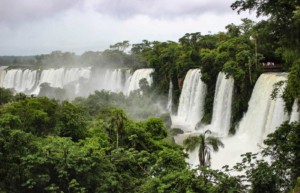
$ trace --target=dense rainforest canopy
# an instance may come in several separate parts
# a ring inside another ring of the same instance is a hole
[[[54,100],[43,97],[28,97],[22,94],[13,95],[11,91],[0,88],[0,192],[154,192],[282,192],[299,191],[300,187],[300,137],[300,123],[285,123],[267,138],[261,155],[259,156],[255,152],[243,154],[243,161],[232,168],[224,166],[223,170],[213,170],[207,166],[200,166],[195,169],[189,168],[183,148],[173,142],[171,133],[167,124],[168,116],[157,118],[152,113],[155,106],[151,106],[151,101],[161,95],[167,95],[170,80],[173,84],[173,104],[178,104],[182,79],[190,68],[201,68],[202,80],[208,85],[208,92],[205,103],[205,115],[202,122],[209,123],[212,117],[213,97],[218,73],[222,71],[235,79],[234,101],[232,116],[233,124],[231,134],[247,108],[252,90],[259,75],[265,71],[263,64],[273,63],[289,74],[286,88],[283,97],[286,102],[286,109],[290,111],[294,100],[300,98],[300,2],[289,0],[262,1],[254,0],[238,0],[232,4],[232,9],[239,11],[256,11],[258,16],[264,15],[268,18],[257,23],[244,18],[241,25],[228,24],[227,31],[214,34],[187,33],[176,42],[171,41],[161,42],[144,40],[140,43],[131,45],[128,41],[117,43],[103,52],[86,52],[79,56],[72,53],[65,53],[58,51],[45,55],[22,57],[0,57],[0,64],[11,68],[25,66],[32,68],[43,68],[80,65],[99,67],[136,69],[150,67],[155,69],[152,88],[144,87],[143,92],[150,96],[151,100],[138,92],[128,98],[123,95],[98,91],[86,98],[78,98],[71,102]],[[272,162],[266,162],[260,156],[271,158]],[[138,103],[139,108],[130,109],[133,103]],[[230,175],[242,171],[246,175]]]

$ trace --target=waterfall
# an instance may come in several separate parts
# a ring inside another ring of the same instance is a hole
[[[28,69],[16,69],[6,70],[0,69],[0,86],[6,88],[13,89],[17,92],[23,92],[26,94],[33,94],[38,95],[40,91],[40,85],[44,83],[48,83],[51,87],[58,88],[63,88],[67,85],[71,83],[76,83],[75,87],[78,87],[79,82],[81,78],[89,79],[91,68],[59,68],[57,69],[34,70]]]
[[[5,69],[8,67],[4,66],[0,66],[0,87],[3,87],[3,83],[6,73]]]
[[[209,125],[207,129],[208,129],[220,136],[226,136],[228,133],[230,128],[231,118],[232,94],[233,95],[234,82],[233,78],[229,77],[230,78],[226,79],[226,75],[222,72],[221,71],[218,75],[215,91],[214,101],[213,108],[213,112],[212,121],[210,125]]]
[[[178,111],[177,116],[173,116],[172,119],[173,128],[175,127],[179,127],[186,131],[194,131],[197,124],[202,118],[204,114],[204,105],[207,87],[201,80],[201,73],[199,69],[192,69],[187,72],[183,85],[183,88],[180,95]]]
[[[138,90],[140,88],[139,84],[140,80],[144,79],[145,78],[150,86],[152,83],[152,79],[151,75],[154,71],[154,69],[137,69],[133,74],[130,80],[128,91],[128,95],[129,94],[133,91]]]
[[[273,85],[277,82],[288,79],[286,73],[267,73],[261,75],[256,83],[254,88],[252,94],[249,104],[248,110],[242,119],[237,129],[235,136],[222,138],[225,148],[220,150],[219,152],[212,155],[212,167],[220,169],[224,165],[232,165],[240,161],[240,155],[247,152],[258,152],[263,145],[263,141],[269,133],[274,132],[277,127],[282,123],[288,119],[288,115],[284,112],[284,103],[282,98],[277,98],[272,100],[270,96],[273,90]]]
[[[102,89],[113,92],[121,92],[126,93],[126,92],[128,88],[127,81],[130,75],[130,71],[126,69],[112,69],[114,70],[109,69],[107,70],[106,70],[103,81],[107,84],[103,85]]]
[[[173,86],[172,81],[170,81],[169,86],[168,96],[167,109],[169,112],[170,113],[172,114],[172,109],[173,95],[172,97],[173,93]]]
[[[295,100],[293,105],[291,114],[289,122],[292,123],[292,122],[296,122],[300,121],[300,114],[298,104],[298,100]]]
[[[50,83],[48,84],[52,87],[59,88],[63,88],[64,82],[63,80],[64,76],[65,68],[60,68],[56,69],[51,69],[43,70],[41,74],[40,83],[40,84],[45,83]]]
[[[27,94],[29,94],[32,89],[36,86],[37,82],[38,71],[37,70],[33,70],[25,69],[26,70],[18,69],[11,69],[13,70],[9,70],[4,73],[1,74],[2,78],[2,82],[1,86],[5,88],[13,89],[17,92],[23,92]]]
[[[64,68],[64,67],[56,69],[52,68],[41,70],[19,69],[14,69],[6,70],[5,67],[0,67],[0,86],[6,88],[13,89],[17,92],[23,92],[26,94],[30,94],[38,95],[41,90],[41,84],[48,83],[50,87],[55,88],[59,88],[67,90],[68,95],[85,96],[92,92],[96,90],[106,90],[112,92],[123,92],[125,95],[128,91],[130,80],[130,69],[102,69],[92,74],[92,70],[91,67],[75,68]],[[145,70],[146,71],[141,70],[143,73],[136,78],[146,78],[151,85],[152,81],[150,76],[149,69]],[[154,70],[150,69],[151,73]]]
[[[126,70],[124,76],[124,77],[122,81],[124,82],[124,86],[123,93],[126,94],[128,93],[130,82],[132,77],[130,71],[131,70]]]
[[[89,79],[90,77],[91,67],[86,67],[88,68],[64,68],[52,69],[54,68],[43,70],[41,71],[41,75],[39,79],[39,83],[37,88],[30,94],[33,94],[38,95],[40,91],[40,85],[44,83],[48,83],[50,87],[59,88],[63,88],[69,84],[73,83],[75,87],[74,93],[79,95],[79,81],[82,79]]]

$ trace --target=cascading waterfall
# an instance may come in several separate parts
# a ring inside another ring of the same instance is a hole
[[[5,69],[8,67],[4,66],[0,66],[0,87],[3,87],[3,83],[6,73]]]
[[[240,161],[240,155],[247,152],[258,152],[263,145],[263,141],[269,133],[273,132],[282,123],[288,119],[288,115],[284,112],[284,103],[282,98],[271,99],[271,94],[273,90],[273,85],[277,82],[287,79],[287,74],[283,73],[269,73],[261,75],[255,85],[249,104],[248,111],[242,119],[238,127],[235,136],[222,138],[225,148],[220,150],[219,152],[212,155],[212,167],[220,169],[224,165],[232,165]]]
[[[2,74],[3,76],[3,80],[1,86],[5,88],[13,89],[18,92],[23,92],[29,94],[30,91],[36,86],[37,82],[37,78],[39,74],[38,71],[34,70],[24,69],[26,70],[16,69],[11,69],[13,70],[8,70],[7,72]]]
[[[130,69],[109,69],[103,70],[98,73],[92,75],[91,67],[77,68],[59,68],[55,69],[53,68],[41,70],[21,69],[14,69],[6,70],[5,67],[0,67],[0,86],[6,88],[12,89],[18,92],[22,92],[29,95],[37,95],[40,93],[42,84],[47,83],[50,87],[55,88],[68,89],[67,93],[71,95],[82,95],[87,96],[87,94],[92,92],[96,90],[106,90],[112,92],[123,92],[125,95],[128,91],[130,80]],[[146,74],[145,78],[147,78],[148,82],[152,83],[152,80],[149,75]],[[147,74],[150,71],[146,71]]]
[[[60,68],[58,69],[51,69],[43,70],[41,74],[40,80],[40,84],[45,83],[50,83],[48,84],[52,87],[59,88],[63,88],[64,82],[64,76],[65,68]]]
[[[128,95],[133,91],[138,90],[140,88],[139,84],[140,80],[144,79],[144,77],[147,81],[149,85],[151,85],[153,81],[151,75],[154,71],[154,69],[149,68],[147,69],[139,69],[134,72],[130,80],[128,91]]]
[[[173,86],[172,81],[170,81],[169,85],[168,98],[167,107],[168,113],[169,111],[172,115],[172,108],[173,94]]]
[[[227,136],[228,132],[230,128],[231,118],[231,113],[232,99],[234,84],[234,79],[230,77],[227,80],[225,73],[221,72],[218,75],[215,91],[212,120],[211,124],[205,128],[210,130],[217,135],[222,136]]]
[[[234,85],[234,81],[231,77],[227,79],[225,74],[221,71],[218,75],[215,91],[213,111],[213,115],[211,124],[206,126],[202,129],[198,131],[196,131],[192,133],[187,133],[182,135],[178,135],[175,139],[176,143],[181,144],[182,144],[184,139],[185,139],[191,135],[197,135],[199,131],[199,133],[203,132],[208,129],[212,131],[214,135],[223,136],[227,136],[230,127],[231,115],[231,110],[232,98]],[[193,151],[195,152],[190,152],[188,162],[192,165],[190,166],[195,166],[199,164],[197,151]]]
[[[44,83],[48,83],[50,87],[58,88],[62,88],[67,85],[71,83],[78,83],[81,78],[85,79],[89,79],[90,75],[90,68],[60,68],[56,69],[37,70],[23,69],[13,69],[5,71],[6,70],[1,70],[0,78],[1,82],[0,86],[6,88],[13,89],[17,92],[23,92],[27,94],[33,94],[37,95],[40,91],[40,85]]]
[[[296,122],[300,121],[300,114],[298,104],[298,100],[295,100],[293,105],[291,114],[290,119],[290,121],[288,122],[293,123],[291,122]]]
[[[204,105],[207,87],[206,88],[206,84],[201,81],[201,73],[199,69],[192,69],[188,71],[184,80],[183,87],[180,97],[179,102],[178,112],[176,116],[172,116],[172,127],[179,127],[186,131],[194,131],[197,124],[202,118],[204,114]]]
[[[5,75],[6,75],[6,71],[2,70],[0,70],[0,87],[2,87]]]
[[[39,80],[39,83],[35,90],[31,93],[37,95],[38,95],[40,91],[40,86],[45,83],[48,83],[50,87],[59,88],[63,88],[69,84],[74,82],[75,89],[74,93],[78,95],[79,89],[79,83],[80,79],[89,79],[90,75],[91,68],[89,67],[87,68],[66,68],[50,69],[42,70],[41,73]]]
[[[114,70],[107,69],[104,76],[104,80],[102,80],[106,82],[106,84],[102,86],[104,87],[101,89],[107,90],[113,92],[121,92],[126,93],[126,92],[128,88],[127,80],[128,80],[130,75],[130,71],[126,69],[112,69]]]

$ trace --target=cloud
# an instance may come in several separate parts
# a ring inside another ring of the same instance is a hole
[[[90,0],[86,2],[86,6],[96,10],[101,13],[119,17],[123,18],[132,17],[136,15],[146,15],[150,17],[158,18],[175,18],[184,16],[195,15],[200,15],[204,13],[211,12],[218,14],[222,14],[227,13],[231,11],[230,6],[230,2],[222,0],[213,0],[215,1],[207,0],[151,0]]]
[[[169,40],[176,41],[186,33],[199,32],[206,35],[209,31],[215,33],[225,30],[225,26],[231,23],[239,24],[241,19],[249,15],[238,16],[234,11],[230,10],[230,4],[232,0],[141,0],[0,0],[0,55],[28,55],[45,53],[49,53],[54,50],[69,51],[79,53],[89,50],[103,50],[109,48],[109,45],[128,39],[131,43],[138,43],[145,39],[152,41],[165,41]]]
[[[4,23],[8,24],[35,20],[39,20],[44,18],[51,17],[55,15],[65,11],[73,8],[79,5],[80,0],[0,0],[0,23]]]
[[[197,16],[208,12],[212,12],[216,14],[224,14],[230,12],[230,1],[218,0],[151,0],[0,0],[0,23],[11,24],[35,21],[55,16],[70,10],[87,11],[96,11],[100,14],[108,15],[120,19],[127,19],[139,15],[144,15],[155,18],[162,18],[171,19],[186,16]]]

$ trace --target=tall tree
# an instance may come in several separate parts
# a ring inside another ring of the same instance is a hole
[[[206,136],[212,132],[210,130],[206,130],[204,133],[197,136],[191,136],[184,140],[183,143],[187,151],[192,151],[196,149],[199,145],[198,155],[199,157],[199,161],[201,166],[210,165],[211,159],[210,153],[212,149],[215,153],[216,152],[219,150],[219,147],[224,147],[224,145],[219,138],[212,136]]]
[[[272,0],[267,1],[253,0],[236,0],[231,6],[233,10],[237,10],[239,12],[248,10],[251,11],[253,10],[256,11],[257,16],[268,16],[267,22],[269,27],[269,31],[273,32],[270,35],[276,38],[279,43],[280,48],[276,52],[280,52],[286,63],[286,68],[290,67],[293,62],[299,57],[300,49],[300,37],[299,12],[300,2],[293,0]]]
[[[119,134],[124,128],[125,124],[127,120],[127,117],[124,111],[120,109],[111,109],[110,112],[110,116],[111,116],[109,120],[110,127],[111,127],[115,130],[116,134],[116,148],[120,147],[119,146]]]

